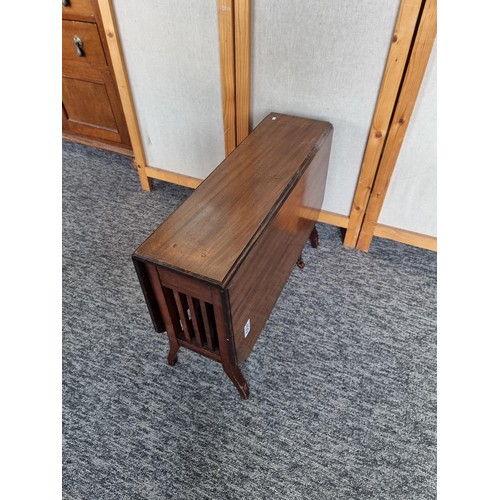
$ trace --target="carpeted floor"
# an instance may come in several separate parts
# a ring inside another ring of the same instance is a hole
[[[167,338],[154,332],[131,259],[132,252],[192,191],[159,181],[152,193],[143,192],[127,158],[64,141],[63,145],[63,498],[67,500],[120,499],[284,499],[344,499],[411,500],[436,498],[436,253],[375,238],[369,254],[343,248],[340,229],[319,223],[320,248],[304,250],[305,270],[295,268],[252,354],[241,367],[252,392],[248,401],[242,401],[220,365],[182,348],[175,368],[166,365]]]

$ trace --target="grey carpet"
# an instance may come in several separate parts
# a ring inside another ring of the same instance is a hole
[[[190,194],[191,190],[158,181],[152,194],[142,191],[128,158],[75,144],[63,142],[63,498],[68,500],[115,499],[433,499],[436,493],[436,254],[375,237],[369,254],[343,248],[340,229],[319,223],[320,248],[304,248],[305,269],[293,272],[252,354],[241,367],[251,389],[250,400],[242,401],[219,364],[181,348],[176,367],[166,365],[167,338],[154,332],[130,257],[135,248]]]

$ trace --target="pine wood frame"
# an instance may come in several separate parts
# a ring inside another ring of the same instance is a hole
[[[398,98],[401,94],[403,80],[408,73],[407,69],[417,33],[425,10],[426,0],[401,0],[399,11],[392,38],[392,43],[387,60],[367,143],[351,211],[349,217],[321,210],[319,221],[346,228],[345,246],[368,250],[363,244],[375,235],[436,251],[437,243],[436,238],[405,230],[377,224],[378,214],[371,196],[376,186],[375,182],[378,177],[379,167],[388,139]],[[221,61],[221,76],[226,156],[250,133],[250,98],[251,0],[218,0]],[[370,219],[365,219],[369,208],[368,217],[371,213],[375,216],[370,227],[371,237],[369,237],[368,225],[363,233],[363,222],[370,223]],[[419,75],[410,74],[407,80],[411,81]],[[417,93],[420,86],[421,79],[415,87]],[[397,153],[394,158],[394,165],[397,158]],[[358,239],[363,236],[358,246]],[[400,137],[402,143],[403,133]]]
[[[413,109],[406,108],[405,123],[398,127],[391,136],[392,117],[399,98],[405,94],[407,99],[417,94],[421,81],[416,86],[419,71],[424,72],[428,59],[414,57],[416,69],[405,73],[405,68],[410,66],[412,47],[417,47],[416,32],[421,29],[423,20],[430,19],[427,13],[433,10],[435,23],[436,0],[401,0],[398,16],[372,122],[350,215],[346,216],[321,210],[319,221],[347,229],[344,246],[367,250],[374,235],[433,250],[437,249],[436,238],[378,224],[377,220],[400,147]],[[225,152],[226,156],[250,133],[251,31],[251,0],[217,0],[219,31]],[[196,188],[203,180],[147,165],[138,123],[122,52],[112,4],[112,0],[97,0],[102,18],[117,83],[131,140],[140,182],[143,189],[150,191],[152,178],[189,187]],[[403,77],[407,87],[413,89],[403,94]],[[386,173],[376,182],[379,173]],[[378,194],[372,199],[375,189]]]
[[[431,236],[425,235],[407,230],[404,230],[377,223],[375,227],[373,235],[383,238],[388,239],[413,246],[436,252],[437,250],[437,238]]]
[[[392,119],[389,133],[379,165],[376,178],[368,204],[356,248],[365,251],[369,249],[390,181],[408,126],[425,72],[430,55],[433,47],[437,29],[437,9],[436,0],[426,0],[423,10],[400,92]]]
[[[399,229],[377,224],[381,209],[408,125],[432,48],[436,34],[436,0],[402,0],[391,48],[386,66],[367,145],[350,214],[344,245],[368,251],[374,234],[436,251],[437,245],[435,238]],[[401,37],[404,32],[404,42],[399,48],[395,45]],[[395,69],[392,68],[399,58],[399,63]]]
[[[217,0],[219,29],[224,134],[225,151],[226,157],[250,132],[250,40],[251,0]],[[152,188],[151,179],[156,179],[195,188],[201,180],[147,165],[145,154],[139,127],[116,23],[112,0],[97,0],[105,31],[115,75],[135,158],[134,165],[137,170],[142,188],[149,192]]]
[[[236,85],[235,62],[234,0],[217,0],[219,31],[219,40],[221,80],[223,118],[225,154],[227,156],[236,148]]]
[[[393,33],[392,42],[386,64],[374,114],[362,163],[350,214],[344,245],[348,247],[355,247],[360,233],[363,220],[389,127],[391,118],[404,72],[405,65],[411,48],[411,44],[421,8],[424,0],[401,0],[398,16]]]
[[[111,60],[120,97],[125,116],[125,120],[127,125],[134,155],[140,182],[143,189],[147,191],[152,191],[151,181],[148,177],[145,169],[147,164],[134,105],[124,59],[122,54],[121,45],[117,28],[114,11],[111,0],[97,0],[109,49]]]
[[[217,0],[218,14],[221,74],[223,117],[225,151],[226,157],[250,134],[250,65],[251,57],[250,53],[251,47],[251,0]]]
[[[251,130],[250,119],[250,92],[251,70],[251,0],[234,0],[234,18],[235,50],[236,112],[236,142],[238,146],[249,134]]]

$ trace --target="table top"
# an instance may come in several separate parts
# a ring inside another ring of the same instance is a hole
[[[332,125],[328,122],[275,113],[270,113],[253,131],[158,228],[135,252],[135,256],[221,285],[225,278],[244,257],[262,230],[294,186],[332,129]]]

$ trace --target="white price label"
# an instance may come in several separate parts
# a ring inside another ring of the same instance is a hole
[[[248,319],[244,327],[244,334],[245,338],[247,337],[250,332],[251,327],[250,324],[250,319]]]

